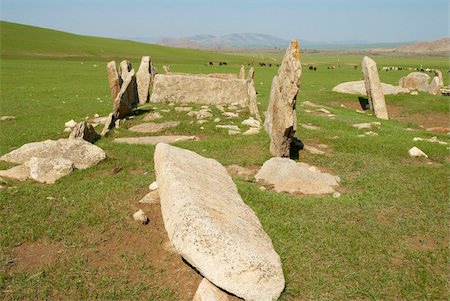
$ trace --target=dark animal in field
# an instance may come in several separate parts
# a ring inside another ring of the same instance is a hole
[[[213,62],[210,61],[209,64],[211,67],[213,64]]]
[[[276,67],[279,67],[281,65],[277,64],[276,63]],[[450,72],[450,71],[449,70],[449,72]]]
[[[272,67],[272,64],[270,63],[269,62],[268,67]]]
[[[354,67],[354,69],[355,71],[358,67],[356,64]]]
[[[313,66],[309,65],[311,66],[308,67],[311,72],[313,70]]]
[[[317,69],[317,67],[314,67],[313,70],[316,71]]]
[[[259,66],[262,67],[267,65],[265,63],[261,63],[260,61]]]
[[[227,62],[219,62],[219,64],[220,66],[225,65],[227,65]]]

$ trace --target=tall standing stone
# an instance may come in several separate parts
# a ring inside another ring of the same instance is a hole
[[[117,71],[115,61],[112,61],[107,63],[107,71],[108,79],[111,95],[113,101],[115,100],[120,90],[120,87],[122,82]]]
[[[138,101],[137,97],[136,80],[134,69],[131,69],[131,71],[127,73],[123,83],[120,91],[114,102],[113,114],[116,120],[121,119],[127,116],[132,114],[133,109],[137,106]]]
[[[443,88],[444,85],[442,72],[440,70],[436,69],[434,70],[435,76],[437,76],[439,80],[439,84],[440,88]]]
[[[259,113],[257,99],[257,95],[256,90],[254,84],[254,69],[252,66],[249,71],[249,73],[247,81],[247,86],[249,98],[249,102],[248,105],[250,113],[253,116],[259,121],[261,122],[261,118]],[[245,68],[244,70],[244,76],[245,74]],[[245,67],[243,65],[241,68],[242,71],[242,67]]]
[[[239,78],[241,79],[245,79],[245,66],[243,65],[242,64],[240,70],[239,74]]]
[[[384,96],[379,77],[377,66],[375,62],[370,57],[365,56],[362,61],[362,67],[367,94],[370,108],[373,110],[377,118],[384,119],[388,120],[388,115]]]
[[[150,56],[143,56],[141,60],[141,63],[138,71],[136,74],[136,79],[138,94],[139,103],[142,104],[146,103],[149,97],[149,93],[151,77],[151,65],[152,65]]]
[[[123,82],[124,82],[128,74],[132,69],[131,63],[127,60],[123,60],[120,64],[119,66],[119,70],[118,72],[120,77],[122,81]],[[122,83],[121,84],[122,86]]]
[[[288,47],[280,67],[279,67],[277,75],[273,78],[270,97],[269,107],[266,113],[265,128],[269,131],[269,135],[271,139],[270,146],[271,154],[275,157],[290,157],[291,144],[297,127],[296,110],[296,104],[297,94],[299,90],[302,71],[300,60],[300,52],[297,40],[293,40]]]

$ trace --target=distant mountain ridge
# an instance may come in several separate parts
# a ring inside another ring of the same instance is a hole
[[[156,43],[161,45],[174,47],[191,48],[219,49],[234,48],[283,48],[290,43],[289,41],[273,36],[265,34],[249,33],[236,33],[234,34],[230,34],[219,36],[204,34],[179,39],[165,38],[158,41]]]

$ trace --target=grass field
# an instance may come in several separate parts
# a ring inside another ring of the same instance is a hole
[[[341,177],[340,199],[329,196],[292,196],[259,190],[259,184],[237,177],[233,178],[243,199],[257,214],[281,258],[286,280],[286,288],[279,300],[346,300],[350,299],[389,300],[445,300],[449,298],[447,287],[449,251],[448,242],[449,151],[446,145],[411,141],[413,137],[429,138],[433,136],[450,143],[449,135],[426,131],[426,127],[448,127],[449,102],[447,97],[424,94],[387,96],[386,101],[392,120],[381,122],[377,137],[357,137],[362,131],[352,128],[353,123],[379,121],[372,115],[356,113],[359,97],[331,92],[331,88],[342,82],[362,79],[361,69],[354,70],[351,64],[360,64],[361,56],[337,56],[302,55],[302,63],[319,65],[315,73],[304,68],[298,103],[298,122],[320,126],[322,130],[312,131],[299,127],[296,136],[308,145],[328,144],[329,150],[326,156],[313,155],[304,151],[300,152],[300,161],[315,165]],[[142,122],[143,114],[134,119],[127,121],[96,144],[106,151],[108,159],[93,168],[75,171],[51,185],[2,179],[0,194],[0,297],[5,300],[38,299],[191,300],[201,278],[175,254],[170,252],[158,205],[138,205],[138,200],[147,193],[149,184],[155,179],[152,146],[113,144],[112,137],[132,136],[127,128]],[[172,70],[195,73],[238,72],[241,63],[252,61],[278,62],[278,56],[256,57],[167,48],[131,42],[80,36],[1,22],[0,114],[17,116],[15,121],[0,121],[0,155],[27,142],[66,137],[64,122],[73,119],[80,121],[97,113],[105,117],[112,109],[105,67],[109,59],[129,59],[137,69],[141,55],[151,55],[158,69],[164,64],[170,65]],[[225,165],[235,164],[257,169],[270,157],[268,136],[264,131],[255,136],[228,136],[225,130],[216,130],[212,121],[205,124],[203,130],[184,113],[175,113],[171,106],[146,104],[141,111],[172,109],[161,121],[180,120],[182,124],[164,133],[199,135],[201,141],[181,142],[176,145],[215,159]],[[423,67],[440,68],[447,77],[448,58],[422,57],[374,57],[379,66]],[[277,68],[256,67],[255,80],[261,112],[267,108],[271,81]],[[316,109],[301,105],[305,100],[320,104],[337,116],[334,120],[304,110]],[[410,70],[380,72],[382,82],[394,84]],[[130,216],[139,208],[144,208],[151,220],[148,226],[137,225]],[[406,153],[414,145],[428,154],[429,159],[412,159]],[[207,66],[208,61],[228,61],[228,66]],[[336,70],[328,70],[327,65],[339,65]],[[118,174],[111,171],[116,167],[123,169]],[[249,116],[244,112],[236,123]],[[2,162],[0,168],[13,166]]]

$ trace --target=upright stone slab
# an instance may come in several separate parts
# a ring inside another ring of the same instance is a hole
[[[123,60],[120,64],[118,73],[122,81],[126,81],[125,80],[128,74],[132,69],[131,63],[127,60]]]
[[[256,215],[243,201],[226,169],[216,160],[205,158],[191,151],[160,143],[156,146],[154,158],[156,175],[161,201],[161,207],[164,224],[170,241],[183,258],[193,266],[206,278],[216,286],[246,300],[263,301],[276,300],[284,288],[285,283],[280,258],[274,249],[270,238],[264,231]]]
[[[297,94],[299,90],[302,71],[300,60],[300,52],[297,40],[293,40],[288,47],[280,67],[277,75],[273,78],[271,90],[269,106],[266,115],[265,128],[269,131],[269,135],[271,139],[270,148],[271,154],[275,157],[290,157],[291,144],[297,127],[296,110],[296,102]]]
[[[115,61],[112,61],[107,63],[107,69],[108,81],[110,89],[111,95],[113,101],[115,100],[120,90],[120,87],[122,82],[117,71]]]
[[[243,65],[242,64],[240,70],[239,75],[239,79],[245,79],[245,66]]]
[[[437,76],[439,80],[439,84],[440,88],[443,88],[444,87],[443,76],[441,71],[437,69],[434,70],[435,76]]]
[[[173,74],[159,74],[155,75],[154,85],[150,101],[157,103],[173,102],[186,103],[211,104],[226,104],[235,102],[240,104],[245,107],[248,102],[247,81],[239,79],[226,79],[203,76],[179,74],[171,73]]]
[[[138,94],[139,104],[143,104],[147,102],[149,97],[149,93],[151,77],[152,68],[151,67],[151,58],[148,56],[143,56],[141,60],[141,63],[138,71],[136,74],[136,79]]]
[[[388,115],[384,96],[379,77],[377,66],[375,62],[370,57],[365,56],[363,59],[361,64],[364,76],[365,85],[367,93],[370,108],[374,111],[376,117],[382,119],[388,119]]]
[[[256,90],[254,84],[254,69],[252,66],[249,71],[249,73],[247,81],[247,87],[248,91],[249,99],[248,107],[251,115],[255,117],[257,120],[261,122],[261,119],[260,114],[258,109],[257,96]]]
[[[134,108],[137,106],[138,102],[136,82],[135,74],[133,69],[131,69],[130,72],[126,73],[126,76],[124,80],[119,93],[114,102],[113,112],[114,120],[121,119],[127,116],[132,114]]]

